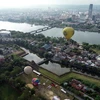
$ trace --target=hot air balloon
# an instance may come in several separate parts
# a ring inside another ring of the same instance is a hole
[[[39,84],[40,80],[37,78],[33,78],[32,80],[32,84],[35,86],[37,86]]]
[[[71,40],[70,39],[74,34],[74,29],[71,27],[67,27],[63,29],[63,34],[67,40]]]
[[[28,66],[27,65],[24,69],[24,71],[26,74],[30,74],[32,71],[32,67]]]

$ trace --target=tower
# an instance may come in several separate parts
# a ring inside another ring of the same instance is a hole
[[[90,4],[89,6],[88,17],[88,18],[92,18],[92,14],[93,8],[93,4]]]

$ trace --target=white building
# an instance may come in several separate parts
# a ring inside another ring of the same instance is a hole
[[[0,32],[0,36],[1,38],[6,37],[11,37],[11,32],[6,30],[1,30]]]
[[[96,58],[98,63],[99,65],[100,63],[100,56],[99,54]]]
[[[5,57],[4,59],[4,56],[0,55],[0,62],[4,61]]]

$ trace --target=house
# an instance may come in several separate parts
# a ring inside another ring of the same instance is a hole
[[[68,83],[74,88],[81,91],[85,92],[87,88],[86,86],[79,81],[75,79],[72,79],[71,82]]]
[[[48,44],[43,45],[42,48],[44,48],[46,50],[51,50],[52,46],[49,42]]]
[[[0,55],[0,63],[4,61],[5,60],[4,56]]]
[[[57,54],[56,53],[52,59],[53,61],[60,62],[61,60],[60,56]]]

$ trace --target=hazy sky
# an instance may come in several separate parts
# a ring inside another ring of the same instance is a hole
[[[78,5],[82,5],[87,4],[88,6],[91,2],[92,3],[96,5],[99,5],[100,4],[100,0],[0,0],[0,8],[8,8],[8,7],[12,8],[15,7],[13,8],[20,7],[27,7],[35,5],[45,5],[58,4],[67,4]]]

